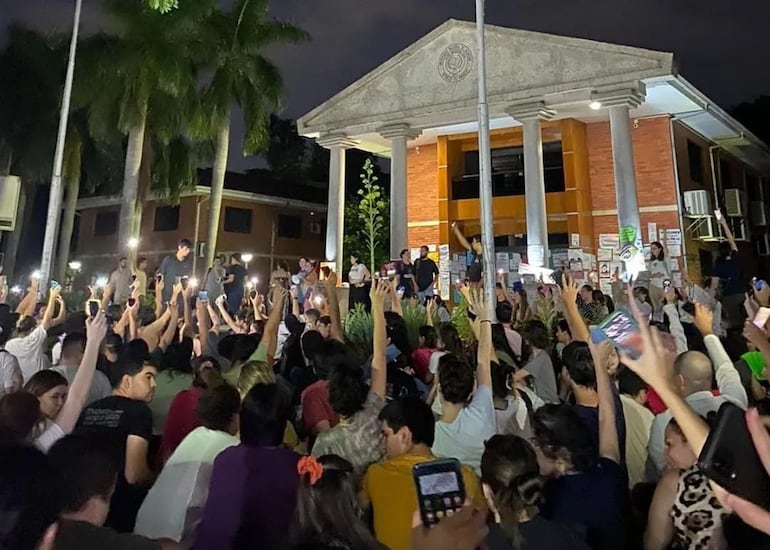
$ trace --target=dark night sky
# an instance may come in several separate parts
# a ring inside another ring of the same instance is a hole
[[[770,93],[770,37],[765,24],[770,21],[770,2],[762,0],[584,0],[487,0],[487,21],[494,24],[674,52],[683,75],[723,107]],[[449,18],[472,20],[474,16],[474,0],[272,0],[274,16],[290,20],[311,33],[312,41],[303,45],[283,47],[270,53],[283,71],[287,92],[287,109],[282,115],[293,117],[300,116]],[[0,29],[15,21],[44,30],[65,29],[71,24],[73,0],[0,0]],[[99,0],[85,0],[84,30],[93,30],[103,22],[96,7]],[[241,159],[238,147],[231,149],[232,168],[246,168],[252,161]]]

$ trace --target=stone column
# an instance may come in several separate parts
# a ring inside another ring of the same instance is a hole
[[[645,91],[642,83],[629,88],[594,94],[591,99],[601,102],[609,111],[616,199],[620,242],[620,256],[626,263],[626,272],[633,277],[645,269],[642,242],[643,237],[638,204],[636,179],[629,109],[638,107],[644,101]]]
[[[390,255],[392,260],[398,258],[401,250],[408,247],[408,201],[407,178],[407,140],[417,138],[421,132],[413,129],[407,124],[397,124],[383,127],[378,130],[381,136],[391,141],[391,153],[390,230]]]
[[[317,140],[319,145],[330,150],[329,184],[325,254],[327,262],[337,262],[336,268],[339,272],[343,259],[344,212],[345,194],[345,150],[354,147],[355,143],[342,134],[325,135]]]
[[[528,264],[537,267],[548,267],[549,259],[548,233],[542,145],[541,120],[550,120],[555,115],[555,111],[546,108],[543,102],[530,103],[532,104],[514,105],[508,109],[508,113],[523,124],[523,133],[526,219]]]

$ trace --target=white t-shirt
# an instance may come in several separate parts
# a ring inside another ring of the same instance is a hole
[[[198,427],[187,435],[171,456],[144,501],[138,513],[134,533],[154,539],[169,539],[178,542],[191,542],[203,511],[208,495],[213,463],[218,454],[228,448],[239,444],[239,440],[229,434],[204,427]]]
[[[650,285],[659,288],[663,288],[663,280],[671,278],[670,267],[666,260],[659,260],[655,259],[648,262],[648,266],[647,266],[650,276]]]
[[[29,335],[22,337],[17,337],[9,340],[4,348],[17,358],[23,377],[25,384],[36,373],[50,367],[50,363],[44,352],[47,336],[47,331],[39,324]]]
[[[0,346],[0,383],[3,385],[0,388],[0,394],[11,393],[20,389],[23,385],[23,376],[16,357]]]
[[[457,459],[463,464],[470,466],[476,473],[480,475],[480,463],[484,450],[484,442],[496,434],[496,422],[492,391],[489,386],[483,385],[477,387],[474,395],[469,405],[465,406],[451,424],[438,420],[435,425],[435,438],[432,451],[436,456]]]
[[[66,434],[59,425],[52,421],[46,420],[45,426],[42,432],[34,440],[35,446],[46,454],[57,440],[64,438]]]

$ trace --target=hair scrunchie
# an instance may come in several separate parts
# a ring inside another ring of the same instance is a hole
[[[321,478],[324,470],[322,465],[314,456],[305,456],[300,459],[297,466],[297,470],[301,477],[307,474],[309,483],[312,486],[316,484]]]

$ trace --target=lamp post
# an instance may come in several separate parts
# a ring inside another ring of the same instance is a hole
[[[485,4],[484,0],[476,0],[477,65],[478,95],[478,124],[479,160],[481,220],[481,228],[483,252],[484,285],[488,304],[492,305],[496,303],[496,287],[495,272],[493,206],[491,175],[491,159],[489,129],[489,114],[487,100],[485,47],[485,19],[484,15]],[[489,313],[494,319],[495,313],[493,308]]]
[[[41,275],[40,288],[45,289],[51,274],[55,245],[58,241],[59,222],[63,192],[61,178],[62,172],[64,151],[69,114],[78,38],[82,0],[75,0],[75,8],[72,33],[69,51],[69,56],[61,105],[57,138],[51,183],[42,257],[41,262]]]
[[[245,265],[246,271],[248,271],[248,264],[252,261],[253,257],[253,254],[249,253],[242,253],[241,255],[241,259],[242,259]]]

